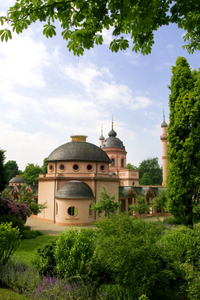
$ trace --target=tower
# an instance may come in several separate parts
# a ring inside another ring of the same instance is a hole
[[[167,158],[167,128],[168,126],[166,122],[165,121],[165,114],[163,110],[163,121],[161,125],[162,131],[162,136],[161,134],[160,138],[162,142],[162,157],[163,173],[163,179],[162,186],[166,187],[167,171],[167,163],[168,165]]]
[[[103,142],[105,139],[103,135],[103,127],[101,127],[101,135],[99,139],[100,141],[100,147],[101,147]]]

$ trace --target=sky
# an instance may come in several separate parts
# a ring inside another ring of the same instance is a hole
[[[182,49],[184,31],[175,25],[165,26],[155,32],[155,42],[151,54],[144,56],[139,53],[132,52],[131,42],[128,50],[114,53],[109,50],[109,44],[112,38],[111,31],[103,30],[104,44],[85,51],[83,56],[76,57],[68,50],[66,42],[61,38],[59,25],[57,29],[57,36],[48,39],[42,34],[43,28],[41,22],[37,22],[20,35],[14,34],[12,39],[7,42],[0,42],[0,148],[6,151],[6,161],[13,160],[17,162],[19,169],[23,171],[28,163],[42,165],[44,159],[56,148],[63,144],[71,141],[70,135],[88,135],[87,141],[99,146],[99,138],[101,134],[101,126],[103,126],[103,134],[106,139],[111,128],[112,116],[114,121],[114,129],[117,133],[117,137],[123,141],[127,152],[127,162],[137,166],[144,160],[148,158],[158,157],[160,166],[162,162],[161,124],[163,120],[163,108],[165,112],[165,121],[169,122],[169,110],[168,103],[170,90],[166,86],[170,85],[171,73],[171,66],[175,65],[177,57],[182,56],[187,59],[192,69],[200,68],[200,52],[196,51],[193,55]],[[10,0],[0,0],[0,15],[5,15],[6,9],[16,1]]]

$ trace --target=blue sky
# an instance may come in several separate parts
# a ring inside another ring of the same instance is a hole
[[[161,165],[162,147],[160,139],[162,118],[164,107],[167,123],[169,119],[169,110],[168,106],[169,90],[166,86],[170,84],[171,72],[171,66],[174,65],[178,56],[184,56],[188,61],[192,69],[200,67],[200,51],[189,55],[186,50],[182,50],[184,31],[173,25],[163,27],[155,33],[155,42],[151,55],[145,56],[131,52],[131,42],[129,50],[112,53],[109,49],[109,43],[112,37],[110,31],[104,30],[104,45],[86,51],[82,57],[76,57],[69,52],[60,34],[59,26],[57,26],[57,37],[47,39],[42,35],[42,24],[38,22],[20,35],[13,35],[13,39],[8,42],[0,43],[0,148],[6,151],[6,161],[15,160],[22,171],[29,162],[42,165],[43,159],[49,155],[55,148],[71,140],[70,135],[79,134],[88,135],[87,141],[98,145],[102,125],[105,138],[111,128],[112,115],[114,119],[114,128],[117,133],[117,137],[123,141],[127,152],[127,161],[137,166],[141,161],[150,157],[158,157]],[[0,15],[4,15],[9,6],[13,4],[14,0],[0,0]]]

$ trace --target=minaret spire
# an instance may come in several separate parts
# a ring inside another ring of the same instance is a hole
[[[100,141],[100,148],[102,146],[103,142],[105,139],[103,135],[103,126],[101,126],[101,135],[99,139]]]

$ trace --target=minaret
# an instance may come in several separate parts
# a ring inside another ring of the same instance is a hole
[[[101,127],[101,135],[99,139],[100,141],[100,147],[101,147],[103,142],[105,139],[103,135],[103,127]]]
[[[162,157],[163,173],[163,179],[162,186],[166,187],[167,171],[167,163],[168,165],[167,156],[167,128],[168,126],[166,122],[165,121],[165,114],[163,110],[163,121],[161,125],[162,130],[162,134],[160,138],[162,142]]]

